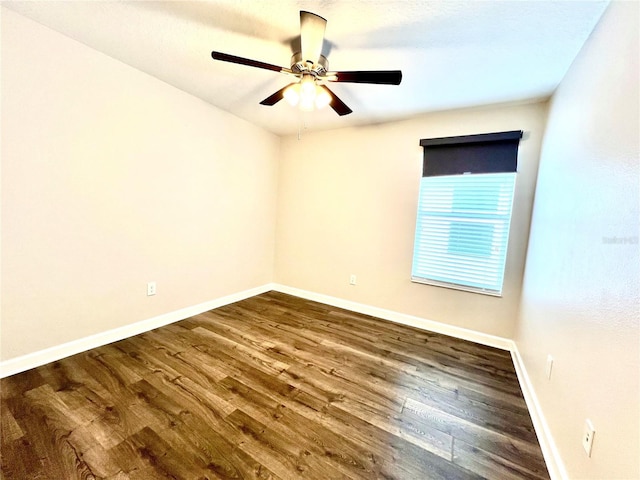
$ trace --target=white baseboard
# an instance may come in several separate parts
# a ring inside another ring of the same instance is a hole
[[[510,351],[513,342],[508,339],[442,323],[372,306],[300,289],[279,284],[273,284],[272,289],[277,291],[313,301],[380,318],[397,323],[451,336],[488,346]]]
[[[569,478],[545,417],[520,353],[515,342],[511,341],[511,355],[522,392],[525,399],[544,458],[552,480],[565,480]]]
[[[265,285],[226,296],[144,320],[62,344],[15,358],[0,362],[0,379],[9,376],[79,353],[155,329],[219,307],[264,293],[273,289],[273,284],[265,284]]]

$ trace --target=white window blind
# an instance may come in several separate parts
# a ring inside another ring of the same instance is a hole
[[[421,179],[412,271],[412,281],[456,288],[501,296],[516,176],[515,172],[458,175],[426,176]]]

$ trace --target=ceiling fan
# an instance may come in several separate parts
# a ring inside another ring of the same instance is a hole
[[[299,104],[303,110],[311,110],[315,107],[320,108],[328,104],[340,116],[352,113],[351,109],[326,86],[328,82],[339,82],[399,85],[402,79],[402,72],[398,70],[372,71],[328,71],[328,59],[321,54],[327,20],[315,14],[305,11],[300,11],[300,51],[291,56],[291,68],[281,67],[263,62],[214,51],[211,54],[213,59],[275,71],[296,77],[296,81],[288,85],[261,101],[262,105],[272,106],[284,98],[293,105]]]

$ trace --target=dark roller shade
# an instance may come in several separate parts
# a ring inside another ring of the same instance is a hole
[[[504,132],[454,137],[446,137],[420,140],[420,145],[424,147],[423,176],[433,176],[452,175],[468,173],[489,173],[512,172],[517,171],[517,154],[519,142],[523,134],[521,130]]]

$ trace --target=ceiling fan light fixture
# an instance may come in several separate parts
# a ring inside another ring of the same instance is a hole
[[[300,82],[300,93],[301,97],[313,100],[316,94],[316,88],[315,79],[313,75],[308,74],[304,74]]]
[[[303,111],[313,111],[314,109],[315,101],[314,103],[314,98],[302,96],[299,104],[299,108]]]
[[[327,91],[320,86],[316,86],[315,104],[316,108],[321,109],[325,107],[330,104],[331,100],[331,96],[329,95]]]
[[[299,88],[299,105],[302,110],[306,111],[310,111],[314,109],[316,98],[316,93],[317,89],[314,76],[310,74],[304,74],[299,84],[297,84]]]
[[[292,106],[297,106],[300,101],[300,85],[301,84],[297,83],[290,86],[284,90],[283,95],[286,101]]]
[[[331,103],[331,97],[327,91],[321,86],[316,84],[314,79],[310,76],[310,80],[303,79],[303,82],[292,84],[283,91],[282,96],[292,107],[299,106],[301,110],[310,111],[317,109],[322,109]]]

